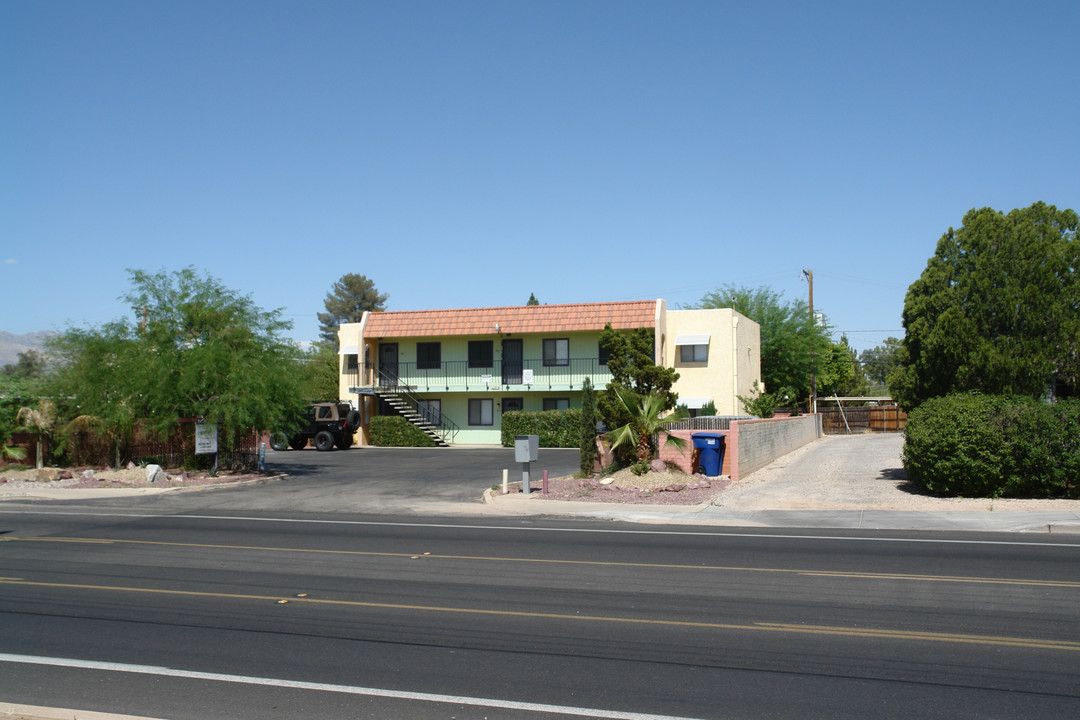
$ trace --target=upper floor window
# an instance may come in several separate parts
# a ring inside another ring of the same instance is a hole
[[[599,366],[606,366],[611,356],[610,350],[606,348],[598,343],[598,350]]]
[[[417,369],[441,369],[441,342],[421,342],[417,344]]]
[[[708,362],[708,344],[701,344],[699,345],[680,345],[680,361],[685,362]]]
[[[493,368],[493,341],[489,340],[483,340],[481,341],[468,341],[468,366],[471,368]]]
[[[543,339],[542,344],[542,361],[544,366],[565,366],[569,365],[569,339],[563,338],[558,339]]]

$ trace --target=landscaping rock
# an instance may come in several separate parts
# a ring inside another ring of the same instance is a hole
[[[154,464],[150,464],[146,466],[146,474],[148,482],[152,483],[163,482],[167,482],[168,477],[164,470],[160,465]]]

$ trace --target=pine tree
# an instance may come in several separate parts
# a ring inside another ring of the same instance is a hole
[[[388,295],[379,293],[371,280],[362,275],[347,273],[334,284],[324,301],[326,312],[316,313],[320,323],[320,336],[324,341],[336,344],[339,325],[359,321],[365,311],[384,311]]]

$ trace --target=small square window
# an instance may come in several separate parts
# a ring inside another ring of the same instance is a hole
[[[569,339],[562,338],[560,339],[544,339],[542,343],[543,366],[569,366]]]
[[[475,398],[468,401],[468,422],[470,426],[489,426],[493,425],[493,400],[489,398]]]
[[[487,340],[485,341],[469,341],[468,346],[468,364],[469,368],[493,368],[493,341]]]
[[[417,344],[417,369],[427,370],[434,369],[440,369],[441,365],[441,342],[422,342]]]

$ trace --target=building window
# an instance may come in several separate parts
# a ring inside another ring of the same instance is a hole
[[[680,345],[680,360],[683,362],[708,362],[708,345],[703,344],[701,345]]]
[[[345,372],[356,372],[358,369],[358,355],[354,354],[348,354],[344,356],[345,358]]]
[[[598,343],[598,350],[599,366],[606,366],[610,359],[611,354],[609,349]]]
[[[523,398],[519,397],[505,397],[502,401],[502,412],[504,413],[516,411],[522,411],[524,408]]]
[[[417,400],[417,413],[427,422],[432,425],[439,426],[441,422],[441,400],[437,399],[431,400]]]
[[[469,368],[493,368],[493,341],[488,340],[484,341],[468,341],[468,364]]]
[[[421,342],[417,344],[417,369],[423,370],[440,369],[441,365],[441,342]]]
[[[555,410],[567,410],[570,406],[569,398],[544,398],[542,408],[544,411]]]
[[[489,398],[475,398],[468,401],[468,422],[470,426],[489,426],[493,425],[493,400]]]
[[[569,339],[561,338],[563,339],[544,339],[542,343],[543,366],[569,366]]]

